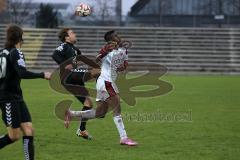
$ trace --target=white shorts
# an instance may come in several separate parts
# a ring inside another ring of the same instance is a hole
[[[115,83],[114,82],[110,82],[106,81],[101,78],[98,78],[96,86],[97,92],[96,101],[106,101],[106,99],[112,96],[114,96],[118,94],[119,92],[119,91]]]

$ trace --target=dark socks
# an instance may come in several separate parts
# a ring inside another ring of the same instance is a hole
[[[23,144],[24,150],[25,160],[34,160],[34,152],[33,137],[31,136],[23,136]],[[14,142],[14,141],[11,140],[8,135],[7,135],[0,137],[0,149],[4,148],[5,146],[10,144]]]
[[[7,135],[0,137],[0,149],[1,149],[10,144],[14,142],[9,138],[8,133]]]
[[[80,124],[80,130],[82,131],[86,130],[86,123],[87,119],[82,119],[81,123]],[[89,110],[93,107],[89,107],[85,106],[82,108],[82,111]]]
[[[33,136],[23,136],[23,146],[24,150],[25,160],[34,160],[34,149]]]

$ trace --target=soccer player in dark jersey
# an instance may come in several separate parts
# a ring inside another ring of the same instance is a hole
[[[20,85],[21,79],[27,79],[44,78],[49,80],[52,74],[48,72],[37,73],[31,72],[26,69],[26,66],[24,56],[20,49],[23,41],[22,37],[23,31],[20,27],[15,25],[10,25],[7,30],[6,37],[5,49],[0,50],[0,107],[2,111],[2,118],[7,128],[8,134],[0,137],[0,149],[16,141],[20,138],[22,131],[23,139],[23,144],[24,150],[25,160],[34,160],[34,147],[33,130],[31,117],[28,109],[26,104],[23,99],[22,91]]]
[[[64,68],[64,69],[68,69],[72,71],[71,72],[62,83],[62,84],[68,91],[67,86],[70,85],[75,85],[84,86],[84,82],[83,77],[86,71],[82,69],[80,70],[75,68],[77,67],[75,62],[76,62],[77,56],[81,55],[81,51],[76,47],[74,45],[77,41],[76,35],[72,29],[68,28],[63,28],[59,33],[58,37],[62,43],[57,47],[52,56],[52,57],[60,67],[61,69],[61,65],[67,62],[71,62],[66,64]],[[76,132],[77,136],[82,137],[85,139],[91,140],[92,136],[87,132],[86,127],[86,119],[82,119],[82,120],[79,127]],[[91,99],[87,96],[79,96],[75,95],[75,96],[83,105],[82,111],[88,110],[92,108],[92,103]],[[60,71],[60,78],[61,76],[62,72],[62,68]]]

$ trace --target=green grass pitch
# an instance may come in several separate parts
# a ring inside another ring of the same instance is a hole
[[[35,147],[37,160],[63,160],[70,159],[93,160],[97,159],[112,160],[118,160],[122,159],[127,160],[223,160],[238,160],[240,156],[240,76],[165,76],[164,79],[171,83],[175,88],[169,93],[159,97],[138,99],[136,106],[131,107],[122,102],[123,114],[133,115],[137,113],[144,115],[149,115],[158,111],[164,115],[189,114],[187,121],[181,121],[181,119],[162,119],[154,121],[147,119],[140,120],[134,119],[125,119],[125,125],[129,136],[139,142],[139,146],[135,147],[120,146],[118,134],[114,124],[110,112],[105,119],[95,120],[91,120],[88,124],[88,130],[94,137],[94,141],[87,141],[74,135],[78,126],[78,122],[73,122],[68,130],[64,129],[63,122],[57,119],[54,114],[54,108],[55,104],[64,99],[74,99],[74,97],[57,93],[49,88],[48,81],[40,80],[24,80],[22,86],[26,102],[32,115],[35,132]],[[22,142],[21,140],[16,143],[6,147],[0,151],[0,160],[19,160],[23,159]],[[6,130],[2,122],[0,125],[0,135],[6,134]],[[74,109],[80,109],[81,105],[74,100]]]

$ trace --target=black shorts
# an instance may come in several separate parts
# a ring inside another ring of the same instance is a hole
[[[78,73],[72,72],[74,73],[70,73],[72,74],[66,78],[68,79],[66,79],[64,87],[68,90],[67,88],[67,84],[81,86],[83,86],[84,88],[85,84],[83,80],[83,74],[85,73]],[[70,94],[71,92],[78,100],[79,101],[80,101],[83,105],[86,99],[86,97],[82,96],[74,95],[70,90]]]
[[[0,107],[2,111],[2,119],[7,127],[18,128],[20,128],[20,124],[26,122],[32,122],[31,116],[27,107],[24,101],[8,101],[4,102],[0,102]]]

